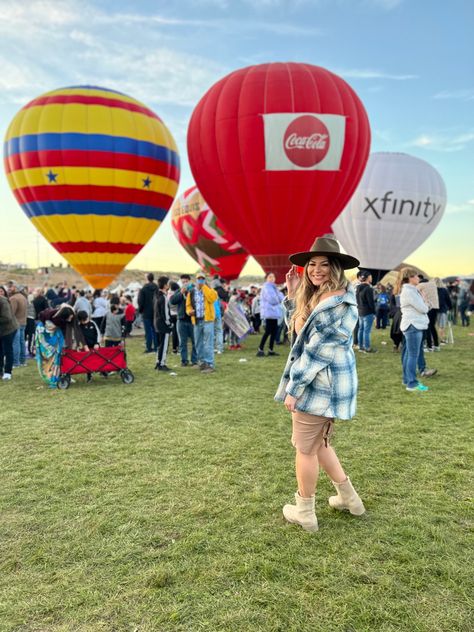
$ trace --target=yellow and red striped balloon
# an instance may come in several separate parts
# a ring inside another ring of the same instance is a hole
[[[55,90],[36,98],[19,111],[7,130],[4,147],[4,160],[8,181],[19,204],[35,226],[65,259],[96,289],[108,286],[149,240],[162,222],[172,203],[178,188],[180,169],[179,157],[176,144],[169,130],[157,115],[137,100],[118,92],[93,86],[79,86]]]

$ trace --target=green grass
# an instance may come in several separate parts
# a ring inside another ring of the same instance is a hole
[[[402,387],[399,355],[393,354],[387,332],[376,332],[377,355],[358,355],[360,385],[358,415],[352,422],[337,422],[334,446],[369,510],[362,520],[332,511],[326,503],[332,488],[324,474],[318,487],[317,510],[321,531],[312,535],[283,521],[281,509],[295,491],[289,415],[272,400],[288,349],[278,358],[255,358],[257,339],[252,336],[243,352],[227,352],[218,358],[218,372],[208,375],[179,367],[177,378],[153,371],[154,357],[142,355],[142,341],[135,338],[129,346],[129,364],[137,379],[132,386],[124,386],[116,376],[105,380],[98,375],[89,386],[80,376],[68,391],[50,391],[42,386],[34,365],[15,372],[13,383],[0,384],[0,447],[1,469],[0,504],[0,629],[30,632],[160,631],[346,631],[472,631],[473,581],[472,496],[473,339],[466,330],[455,328],[456,344],[426,358],[440,373],[429,381],[429,393],[407,393]]]

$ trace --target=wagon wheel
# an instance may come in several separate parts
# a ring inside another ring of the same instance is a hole
[[[123,384],[130,384],[134,382],[134,376],[132,372],[128,369],[125,369],[120,372],[120,374]]]
[[[66,374],[62,374],[59,378],[57,385],[58,390],[59,389],[64,390],[68,389],[71,383],[71,379],[70,375]]]

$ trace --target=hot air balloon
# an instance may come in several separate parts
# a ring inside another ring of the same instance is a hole
[[[55,90],[36,98],[19,111],[7,130],[4,147],[4,163],[9,183],[19,204],[38,230],[72,266],[95,288],[104,288],[112,281],[143,247],[157,229],[171,206],[178,187],[180,169],[177,148],[171,133],[157,115],[141,103],[126,95],[112,90],[90,86],[79,86]]]
[[[199,190],[217,216],[249,253],[255,257],[265,270],[274,272],[280,282],[289,268],[288,254],[308,249],[316,237],[324,233],[349,200],[363,172],[369,152],[370,132],[367,116],[361,101],[347,83],[336,75],[322,68],[300,63],[270,63],[244,68],[231,73],[212,86],[197,105],[192,115],[188,132],[188,150],[190,165]]]
[[[357,257],[361,262],[361,267],[371,270],[374,282],[378,281],[386,272],[393,269],[422,244],[439,224],[446,206],[446,192],[445,185],[440,175],[430,164],[419,158],[403,153],[380,152],[371,154],[361,181],[348,205],[332,225],[334,233],[346,251]]]
[[[175,201],[171,210],[171,219],[173,231],[179,242],[190,256],[200,265],[203,270],[213,275],[217,274],[227,280],[232,280],[238,277],[248,259],[248,255],[237,241],[228,232],[206,203],[196,186],[193,186]]]

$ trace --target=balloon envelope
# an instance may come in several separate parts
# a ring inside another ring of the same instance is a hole
[[[440,174],[426,161],[404,153],[379,152],[371,154],[361,181],[350,201],[345,209],[332,225],[334,233],[346,251],[360,260],[363,268],[387,271],[393,269],[424,242],[438,225],[443,215],[446,204],[446,189]]]
[[[219,276],[227,280],[232,280],[238,277],[248,259],[248,255],[237,241],[228,232],[206,203],[196,186],[193,186],[174,202],[171,212],[171,219],[173,231],[177,239],[188,253],[207,273]]]
[[[367,116],[361,101],[347,83],[336,75],[320,67],[297,63],[275,63],[253,66],[235,71],[216,83],[203,97],[194,110],[188,130],[188,151],[191,169],[200,191],[215,213],[249,253],[253,255],[266,271],[274,271],[281,282],[289,267],[288,254],[309,249],[316,236],[324,233],[350,198],[364,169],[369,152],[370,132]]]
[[[177,191],[180,169],[177,148],[173,137],[160,118],[140,102],[119,92],[93,86],[78,86],[51,91],[33,100],[16,115],[7,130],[4,147],[4,163],[9,183],[18,202],[35,226],[65,259],[95,288],[105,288],[137,254],[158,228],[170,207]]]

